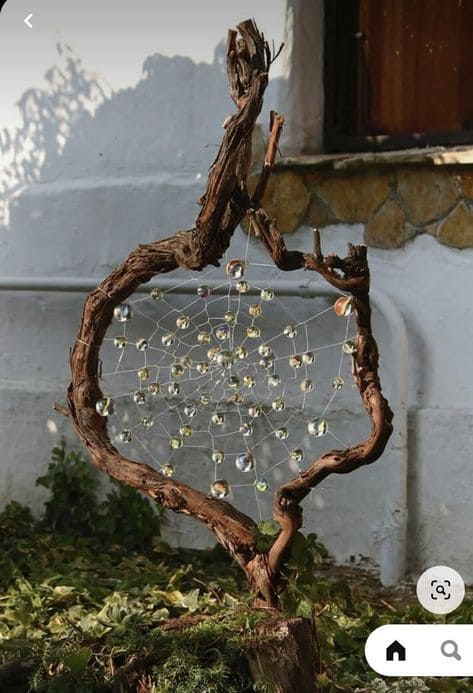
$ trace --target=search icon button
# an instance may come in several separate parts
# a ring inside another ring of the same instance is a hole
[[[443,656],[450,658],[451,657],[455,658],[457,661],[461,661],[461,657],[458,650],[458,646],[456,642],[452,640],[445,640],[441,645],[440,649]]]

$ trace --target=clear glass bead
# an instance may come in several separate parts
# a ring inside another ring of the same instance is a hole
[[[239,432],[243,434],[243,436],[247,437],[251,436],[253,432],[253,428],[251,424],[247,422],[243,422],[239,428]]]
[[[167,388],[169,396],[175,396],[179,394],[180,392],[180,384],[177,382],[170,382]]]
[[[215,361],[217,357],[221,350],[220,347],[216,346],[215,347],[211,347],[207,352],[207,357],[211,362]]]
[[[144,428],[149,429],[154,425],[154,417],[150,416],[143,416],[141,420],[141,424]]]
[[[255,385],[255,379],[253,375],[248,374],[243,377],[243,383],[244,387],[249,388],[253,388]]]
[[[250,287],[247,281],[241,281],[237,282],[236,287],[235,287],[238,292],[242,294],[248,293]]]
[[[140,338],[136,343],[136,349],[140,351],[144,351],[148,349],[149,344],[147,339],[145,338]]]
[[[226,324],[222,324],[215,329],[215,334],[216,338],[220,341],[223,341],[229,338],[231,334],[230,326]]]
[[[317,437],[321,437],[325,435],[328,431],[328,424],[326,420],[322,419],[314,419],[308,423],[308,431],[310,435]]]
[[[153,288],[150,292],[150,295],[153,300],[161,300],[163,296],[163,292],[161,289],[157,288]]]
[[[119,322],[127,322],[131,320],[133,316],[133,311],[131,307],[128,303],[122,303],[114,308],[114,318]]]
[[[268,383],[271,388],[275,388],[281,384],[281,377],[276,373],[272,374],[268,377]]]
[[[191,368],[193,364],[193,359],[189,355],[185,355],[180,357],[179,356],[179,361],[180,365],[184,368]]]
[[[172,449],[178,449],[182,447],[183,443],[183,441],[181,437],[177,436],[172,436],[169,441],[169,444]]]
[[[231,325],[235,324],[237,320],[237,316],[235,312],[233,311],[226,311],[224,315],[224,320],[227,324]]]
[[[277,411],[281,411],[285,409],[285,403],[282,397],[277,397],[271,404],[273,410]]]
[[[109,397],[103,397],[96,402],[96,410],[99,415],[106,417],[114,413],[115,409],[113,399]]]
[[[173,465],[169,464],[166,464],[162,466],[160,470],[163,475],[169,478],[174,476],[175,472],[175,469]]]
[[[210,343],[211,337],[210,333],[209,333],[205,331],[202,331],[198,333],[197,338],[198,343],[202,345],[206,345]]]
[[[250,471],[254,468],[254,458],[252,454],[248,452],[244,453],[236,455],[235,465],[238,471],[246,473]]]
[[[300,368],[303,362],[301,356],[297,354],[294,354],[289,357],[289,365],[294,368]]]
[[[175,377],[182,377],[184,374],[184,369],[181,364],[177,363],[175,363],[171,365],[170,371],[172,376]]]
[[[135,391],[133,397],[135,404],[140,405],[141,405],[145,404],[146,400],[146,393],[141,390],[137,390],[139,391]]]
[[[138,376],[139,380],[144,381],[149,379],[149,375],[150,375],[149,369],[147,367],[143,367],[138,370]]]
[[[262,308],[260,304],[251,304],[248,309],[248,312],[251,317],[260,317],[262,314]]]
[[[259,366],[264,369],[266,370],[270,370],[274,365],[274,361],[272,358],[266,357],[259,360]]]
[[[190,320],[189,316],[184,315],[180,315],[176,320],[176,325],[178,329],[187,329],[190,325]]]
[[[275,430],[275,436],[280,440],[284,440],[288,438],[289,433],[287,428],[285,427],[280,427]]]
[[[184,424],[180,426],[179,431],[180,435],[184,437],[189,437],[192,435],[193,431],[192,427],[188,424]]]
[[[224,451],[216,449],[212,451],[212,455],[211,457],[213,462],[217,464],[221,464],[224,460],[225,456]]]
[[[256,488],[259,492],[266,492],[269,488],[269,483],[266,479],[262,478],[260,479],[255,480],[254,484]]]
[[[114,346],[118,348],[119,349],[123,349],[127,346],[128,342],[127,338],[123,336],[116,336],[114,339]]]
[[[353,311],[354,304],[352,296],[343,296],[338,298],[335,302],[333,307],[335,312],[337,316],[342,317],[348,317]]]
[[[236,360],[243,360],[248,357],[248,352],[246,348],[243,346],[239,346],[234,349],[233,353]]]
[[[119,442],[124,443],[128,443],[132,441],[132,433],[129,429],[124,429],[119,433],[118,438]]]
[[[227,386],[233,389],[236,388],[240,385],[240,379],[238,376],[232,375],[234,376],[230,376],[227,380]]]
[[[292,325],[289,325],[285,327],[283,332],[285,336],[291,339],[295,338],[297,335],[297,331],[296,327]]]
[[[220,412],[214,412],[211,418],[212,422],[216,425],[222,425],[224,422],[224,414]]]
[[[199,400],[202,405],[207,405],[211,403],[212,402],[212,398],[211,394],[207,392],[204,392],[200,394]]]
[[[227,263],[226,268],[226,273],[230,278],[235,279],[239,279],[244,276],[245,270],[245,261],[238,259],[232,259]]]
[[[157,382],[153,382],[148,385],[148,392],[153,395],[158,395],[160,391],[160,384]]]
[[[348,354],[352,354],[356,352],[356,345],[355,341],[351,340],[349,340],[344,343],[342,348],[344,352]]]
[[[274,296],[274,292],[272,288],[265,288],[261,290],[260,296],[263,301],[269,301],[273,300]]]
[[[248,407],[248,413],[252,418],[256,418],[262,415],[262,408],[261,406],[257,404],[253,404]]]
[[[244,396],[240,393],[236,393],[232,396],[231,401],[234,403],[238,405],[240,405],[244,403]]]
[[[219,479],[212,482],[210,488],[210,492],[213,497],[217,499],[222,499],[228,496],[230,491],[230,487],[228,482],[223,479]]]
[[[247,327],[246,333],[248,338],[257,338],[259,337],[261,333],[260,328],[254,325]]]
[[[198,363],[197,362],[196,369],[200,374],[204,374],[209,372],[209,364],[207,361],[203,361]]]
[[[207,298],[210,296],[211,292],[210,288],[208,286],[204,285],[200,285],[197,289],[197,295],[202,298]]]
[[[168,347],[173,345],[175,340],[175,335],[172,333],[165,333],[161,338],[161,342],[164,346]]]
[[[314,388],[313,381],[309,379],[305,379],[300,382],[300,383],[299,387],[302,392],[309,392],[313,390]]]
[[[230,368],[234,362],[233,352],[225,350],[219,353],[216,357],[217,364],[226,369]]]
[[[342,389],[344,385],[344,380],[341,376],[337,376],[332,379],[332,380],[331,384],[333,389],[338,391]]]
[[[197,413],[197,408],[194,403],[186,403],[184,407],[184,413],[187,417],[191,418],[195,416]]]
[[[309,351],[302,354],[302,360],[305,365],[307,365],[311,364],[315,361],[315,357],[313,353]]]
[[[303,460],[304,454],[302,450],[300,449],[294,449],[289,453],[289,457],[291,461],[298,463],[299,463]]]
[[[258,347],[258,354],[264,357],[269,357],[273,356],[273,352],[271,348],[268,344],[260,344]]]

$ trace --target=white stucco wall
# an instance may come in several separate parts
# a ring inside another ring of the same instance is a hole
[[[206,174],[221,136],[221,123],[232,109],[221,59],[197,64],[185,54],[176,31],[176,57],[143,55],[144,73],[139,81],[109,95],[91,116],[87,111],[70,114],[35,112],[44,135],[44,162],[28,179],[20,166],[21,192],[11,205],[9,218],[0,231],[0,274],[25,276],[103,276],[138,243],[154,240],[191,225],[198,211],[196,201],[204,189]],[[409,562],[411,571],[436,563],[448,563],[473,582],[473,552],[471,538],[471,450],[473,405],[472,326],[473,310],[467,282],[473,266],[473,251],[449,250],[425,234],[398,251],[369,250],[374,285],[388,294],[401,310],[409,329]],[[75,440],[68,423],[51,411],[51,401],[61,399],[68,382],[68,351],[78,322],[83,297],[76,295],[38,295],[7,293],[0,297],[0,348],[2,355],[0,391],[0,506],[13,497],[38,507],[44,495],[33,483],[47,463],[51,447],[62,432],[71,442]],[[338,561],[364,556],[378,562],[382,543],[387,466],[397,463],[389,449],[379,463],[348,476],[329,478],[306,502],[305,529],[318,532]],[[208,543],[214,539],[195,522],[172,517],[171,528],[175,539],[185,544]],[[343,252],[346,242],[362,241],[361,226],[328,228],[323,232],[324,249]],[[382,354],[381,373],[387,397],[398,375],[390,367],[390,346],[382,317],[374,315]],[[350,441],[366,433],[366,423],[355,398],[338,413]],[[312,247],[310,229],[303,229],[287,240],[292,247]],[[239,253],[246,238],[239,230],[234,240],[235,257]],[[63,126],[66,134],[62,151],[52,140]],[[269,91],[265,111],[276,102],[276,83]],[[253,243],[252,255],[263,258],[263,250]],[[48,96],[42,95],[40,104],[48,106]],[[108,76],[103,73],[96,75],[99,82]],[[264,29],[264,17],[257,18]]]

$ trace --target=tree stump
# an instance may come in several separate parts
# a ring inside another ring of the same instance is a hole
[[[319,690],[316,684],[316,676],[320,669],[320,660],[319,649],[314,624],[310,619],[302,618],[275,618],[263,622],[258,629],[261,635],[261,639],[257,644],[252,644],[247,653],[247,657],[250,673],[255,682],[263,681],[276,693],[314,693]]]

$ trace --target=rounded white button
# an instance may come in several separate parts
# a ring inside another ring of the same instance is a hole
[[[450,567],[441,565],[429,568],[418,579],[416,591],[418,600],[425,609],[435,614],[447,614],[453,611],[462,603],[465,593],[465,587],[464,582],[460,574]]]

